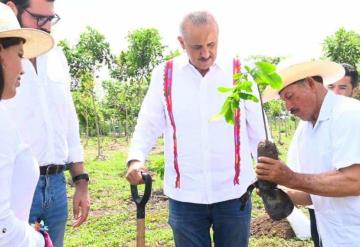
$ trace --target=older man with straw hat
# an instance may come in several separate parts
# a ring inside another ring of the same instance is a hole
[[[344,68],[339,64],[327,61],[310,61],[291,65],[279,71],[284,83],[284,87],[277,91],[266,89],[263,96],[267,100],[281,98],[290,112],[301,119],[291,144],[297,145],[295,158],[300,172],[294,172],[282,161],[259,156],[256,172],[258,179],[271,181],[289,188],[288,193],[296,205],[314,205],[318,228],[321,241],[324,247],[353,247],[360,246],[360,124],[360,103],[353,99],[336,95],[325,88],[324,84],[332,83],[344,77]]]

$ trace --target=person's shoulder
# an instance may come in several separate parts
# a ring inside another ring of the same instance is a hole
[[[179,56],[162,62],[155,66],[153,70],[153,75],[157,75],[161,74],[163,76],[165,72],[167,64],[173,63],[172,64],[172,69],[176,71],[177,70],[182,66],[183,66],[184,62],[183,57],[181,56]]]
[[[53,48],[52,48],[47,52],[40,56],[41,57],[57,56],[61,57],[65,57],[65,55],[61,47],[55,45]]]
[[[17,138],[17,134],[15,125],[13,124],[12,117],[9,113],[9,111],[5,105],[1,101],[0,103],[0,135],[2,140],[1,143],[2,148],[0,148],[0,149],[4,149],[6,145],[7,146],[16,143]]]
[[[360,103],[358,100],[348,97],[336,95],[335,98],[335,102],[333,107],[332,116],[333,120],[338,123],[344,125],[355,125],[360,126]]]
[[[226,56],[219,56],[218,58],[217,56],[215,63],[221,70],[226,71],[233,71],[233,69],[235,62],[239,64],[241,70],[241,60],[239,58]]]
[[[335,98],[334,113],[335,115],[350,114],[355,114],[360,115],[360,101],[350,97],[340,96],[341,95],[336,95]]]

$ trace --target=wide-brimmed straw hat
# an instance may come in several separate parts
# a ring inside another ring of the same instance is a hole
[[[25,40],[25,42],[23,45],[24,55],[22,55],[26,58],[31,58],[36,57],[46,52],[52,48],[54,44],[54,40],[48,33],[38,30],[30,28],[21,28],[19,24],[13,11],[6,5],[0,2],[0,38],[21,38]]]
[[[279,68],[277,72],[281,77],[283,81],[283,87],[277,90],[272,89],[269,86],[265,89],[263,98],[264,102],[279,98],[279,92],[288,86],[297,81],[304,79],[308,77],[319,76],[323,79],[323,84],[326,85],[333,83],[341,79],[345,75],[345,71],[342,65],[331,61],[305,61],[307,62],[296,63],[289,66],[283,67],[283,69]]]

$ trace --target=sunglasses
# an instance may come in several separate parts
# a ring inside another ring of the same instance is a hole
[[[50,25],[55,25],[61,19],[59,15],[56,14],[48,16],[44,15],[35,14],[31,12],[26,9],[23,10],[31,16],[31,17],[37,21],[37,25],[40,27],[44,26],[44,25],[49,22],[52,24]]]

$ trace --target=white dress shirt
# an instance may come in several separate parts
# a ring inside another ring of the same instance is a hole
[[[0,219],[0,246],[13,247],[25,247],[44,246],[44,240],[41,234],[37,233],[28,223],[30,209],[32,202],[33,196],[39,176],[39,171],[38,166],[35,160],[31,155],[29,148],[21,141],[9,114],[4,106],[2,101],[0,101],[0,134],[1,138],[0,145]]]
[[[24,74],[21,80],[21,84],[17,91],[17,96],[5,102],[20,131],[21,136],[24,140],[31,148],[33,153],[38,161],[40,166],[51,164],[63,164],[71,162],[79,162],[83,161],[83,150],[80,141],[78,120],[70,91],[70,84],[71,80],[68,65],[66,59],[62,51],[58,48],[55,48],[44,55],[37,58],[37,74],[32,63],[28,60],[23,59],[23,66]]]
[[[300,121],[296,133],[292,141],[292,150],[289,154],[289,161],[299,168],[300,173],[316,174],[333,171],[356,164],[360,164],[360,102],[347,97],[335,95],[329,91],[326,96],[322,105],[318,119],[314,127],[311,122]],[[310,195],[315,209],[317,225],[320,237],[324,246],[329,247],[360,247],[360,196],[336,197],[329,197]]]
[[[255,174],[253,169],[251,152],[256,158],[256,148],[259,141],[265,138],[260,105],[257,103],[241,101],[240,134],[240,184],[234,185],[233,180],[235,175],[234,160],[235,151],[234,138],[234,127],[223,120],[212,122],[208,121],[219,112],[227,95],[217,91],[220,86],[232,87],[233,83],[232,67],[232,58],[223,63],[219,62],[212,66],[204,77],[189,63],[186,55],[174,59],[172,81],[172,100],[174,120],[176,125],[178,160],[180,175],[180,188],[175,188],[176,172],[174,168],[173,141],[173,129],[170,122],[166,106],[163,87],[164,83],[164,63],[154,70],[149,89],[141,107],[129,153],[128,160],[136,159],[144,162],[147,155],[160,135],[164,134],[165,169],[164,182],[164,191],[167,196],[178,201],[209,204],[237,198],[243,195],[249,185],[255,181]]]

